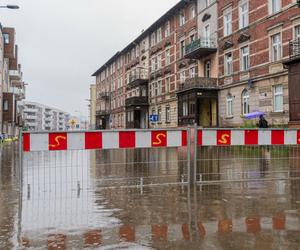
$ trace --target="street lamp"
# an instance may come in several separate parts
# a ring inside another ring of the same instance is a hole
[[[0,8],[4,8],[13,9],[17,9],[21,8],[17,5],[8,5],[4,6],[0,6]]]

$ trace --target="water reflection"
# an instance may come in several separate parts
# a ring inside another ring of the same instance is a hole
[[[141,249],[145,248],[164,249],[267,249],[276,248],[280,245],[288,249],[297,249],[300,243],[300,222],[299,218],[300,194],[300,180],[260,181],[256,180],[237,183],[227,183],[191,188],[185,185],[144,187],[143,192],[138,188],[132,188],[131,184],[138,183],[140,176],[154,183],[173,182],[180,182],[181,176],[186,174],[186,150],[123,150],[56,153],[51,155],[41,154],[33,157],[29,155],[25,158],[27,169],[24,173],[22,223],[23,246],[53,249],[69,249],[98,248],[113,249],[124,248]],[[214,172],[212,179],[226,178],[218,173],[229,173],[234,169],[237,173],[247,170],[247,174],[256,178],[264,178],[274,171],[300,168],[299,151],[295,150],[284,161],[287,165],[272,160],[273,151],[253,151],[245,152],[218,150],[207,148],[200,153],[204,161],[199,161],[198,170]],[[30,187],[30,194],[28,197],[28,183]],[[238,153],[242,157],[234,157]]]

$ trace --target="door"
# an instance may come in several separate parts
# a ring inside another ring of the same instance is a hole
[[[291,64],[289,67],[289,89],[290,107],[290,121],[300,121],[300,61],[299,63]]]
[[[139,110],[135,110],[134,113],[134,128],[138,129],[141,128],[141,121],[140,123],[141,119],[141,111]]]
[[[199,101],[199,108],[198,106],[199,114],[199,126],[206,127],[210,127],[212,122],[211,115],[212,117],[211,110],[211,103],[210,99],[201,99],[203,100]]]

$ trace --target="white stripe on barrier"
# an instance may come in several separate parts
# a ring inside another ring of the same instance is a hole
[[[231,145],[235,145],[239,146],[240,145],[244,145],[245,143],[245,138],[244,133],[245,135],[244,131],[237,130],[233,130],[231,133]]]
[[[202,142],[203,146],[213,146],[217,145],[216,141],[217,136],[217,132],[213,130],[203,130],[202,135],[202,140],[203,140]]]
[[[297,145],[297,131],[293,130],[289,131],[284,131],[285,141],[284,140],[285,145]]]
[[[30,139],[31,143],[30,147],[31,151],[48,151],[49,149],[49,135],[47,134],[30,134]]]
[[[167,131],[167,146],[170,147],[177,147],[182,145],[182,132],[180,131]]]
[[[259,132],[258,130],[258,144],[261,145],[271,145],[271,131],[260,130]]]
[[[71,150],[80,150],[85,149],[85,134],[83,133],[70,133],[67,138],[68,142],[67,141],[68,149]]]
[[[119,147],[119,133],[117,132],[103,132],[102,135],[103,145],[103,149],[118,149]]]
[[[150,148],[151,146],[151,132],[145,131],[138,131],[135,136],[136,138],[136,148]]]

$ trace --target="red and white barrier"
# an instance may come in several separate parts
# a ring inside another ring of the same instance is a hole
[[[109,149],[132,148],[144,148],[167,147],[179,147],[187,145],[187,130],[150,130],[148,131],[117,131],[73,132],[51,133],[23,133],[23,149],[25,152],[34,151],[45,151],[70,150]]]
[[[255,130],[235,129],[231,130],[229,129],[223,130],[215,129],[217,130],[211,129],[207,130],[203,129],[204,130],[198,130],[198,145],[203,146],[232,146],[271,145],[300,145],[300,131],[294,130]]]

